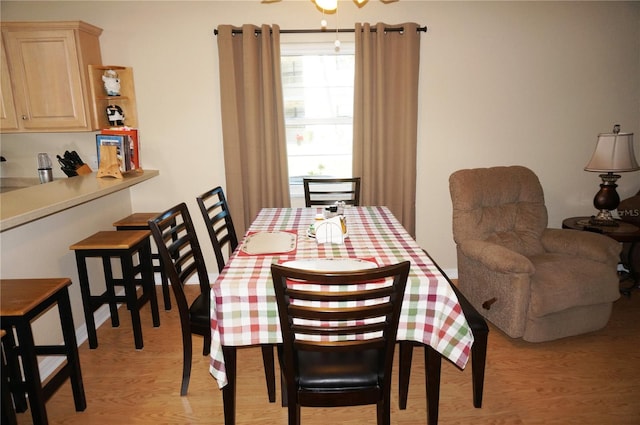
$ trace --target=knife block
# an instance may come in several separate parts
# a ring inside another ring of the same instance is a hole
[[[122,173],[120,169],[120,160],[117,155],[117,146],[100,146],[100,161],[99,168],[97,174],[97,178],[108,177],[123,179]]]

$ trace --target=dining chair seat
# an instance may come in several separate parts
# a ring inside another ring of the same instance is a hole
[[[324,353],[316,352],[306,352],[302,351],[298,353],[299,383],[301,390],[311,392],[332,389],[339,391],[377,386],[379,382],[379,363],[380,357],[377,350],[367,350],[356,353],[352,352],[328,352]]]
[[[205,300],[203,294],[199,294],[194,300],[189,308],[190,317],[192,321],[203,324],[209,327],[210,323],[210,318],[209,303]]]

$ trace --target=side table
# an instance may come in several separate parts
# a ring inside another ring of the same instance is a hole
[[[621,287],[620,291],[627,296],[640,280],[640,270],[636,270],[634,263],[635,257],[640,256],[640,247],[638,247],[640,240],[640,227],[633,224],[618,220],[619,226],[606,226],[592,225],[589,221],[590,217],[571,217],[563,220],[561,228],[596,232],[603,234],[621,243],[629,243],[630,247],[625,258],[621,258],[621,262],[629,271],[628,276],[621,280],[621,283],[628,279],[633,283],[629,286]]]

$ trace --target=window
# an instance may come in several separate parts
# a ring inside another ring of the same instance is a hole
[[[333,51],[333,43],[311,44],[282,44],[281,59],[288,165],[292,201],[295,205],[297,199],[303,198],[302,178],[306,176],[352,177],[352,150],[354,63],[353,44],[343,42],[339,53]]]

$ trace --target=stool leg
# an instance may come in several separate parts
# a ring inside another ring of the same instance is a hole
[[[17,349],[12,326],[5,329],[7,333],[3,342],[7,364],[9,381],[12,392],[14,405],[17,412],[21,413],[27,411],[27,400],[24,391],[19,387],[23,380]]]
[[[83,307],[88,337],[89,346],[92,350],[98,347],[96,327],[93,312],[93,308],[92,297],[90,291],[86,262],[86,258],[81,251],[75,251],[77,267],[78,271],[80,288],[83,301]]]
[[[152,318],[154,327],[158,327],[160,323],[159,311],[154,279],[153,278],[153,265],[150,244],[150,240],[148,239],[143,245],[138,253],[141,266],[141,275],[143,286],[143,291],[147,293],[151,306]]]
[[[126,304],[131,316],[136,350],[137,349],[143,349],[143,342],[140,315],[137,300],[135,274],[132,257],[129,255],[123,255],[121,259],[123,282],[125,293]]]
[[[1,361],[0,365],[1,371],[1,381],[0,394],[2,402],[0,414],[0,423],[8,425],[17,425],[16,413],[9,388],[9,379],[8,374],[9,370],[5,354],[5,338],[3,337],[1,353]]]
[[[76,411],[85,411],[87,403],[84,390],[79,356],[77,348],[77,344],[71,306],[67,287],[65,287],[59,293],[57,302],[65,348],[67,361],[70,371],[70,378],[74,400]]]
[[[119,317],[116,299],[115,286],[111,261],[111,257],[107,255],[101,257],[102,258],[104,274],[106,285],[106,290],[110,312],[112,327],[119,327]]]
[[[45,405],[45,399],[41,381],[35,349],[35,343],[32,332],[30,323],[26,320],[19,323],[16,327],[18,342],[21,353],[21,357],[25,380],[25,386],[29,399],[29,404],[34,425],[35,424],[48,424],[47,415]]]

